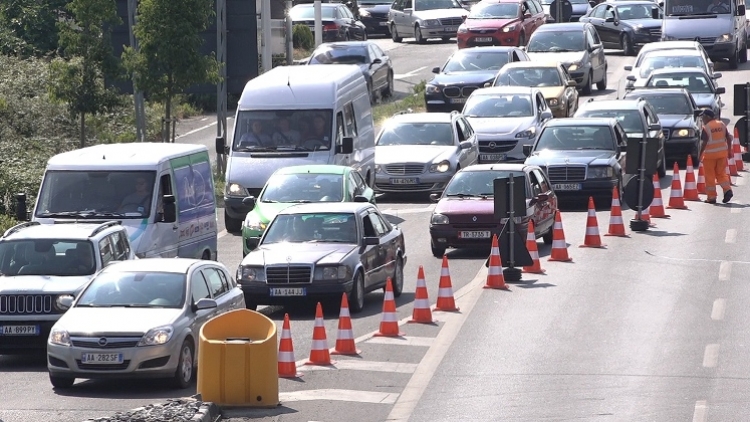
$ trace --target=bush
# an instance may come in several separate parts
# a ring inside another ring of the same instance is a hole
[[[312,33],[310,29],[307,25],[302,24],[298,24],[293,27],[293,46],[295,49],[312,50],[314,46],[314,38]]]
[[[2,234],[9,229],[19,223],[15,218],[5,215],[0,215],[0,234]]]

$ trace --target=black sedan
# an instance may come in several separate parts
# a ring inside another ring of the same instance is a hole
[[[388,23],[388,14],[393,0],[359,0],[359,16],[362,23],[365,24],[367,32],[370,35],[377,34],[390,36],[390,33]]]
[[[426,84],[425,99],[427,112],[439,111],[461,111],[470,94],[477,89],[484,87],[485,83],[491,83],[501,68],[507,63],[530,60],[526,52],[517,47],[478,47],[461,49],[452,54],[442,67],[436,67],[431,70],[437,75]]]
[[[625,55],[635,55],[637,48],[646,44],[661,41],[662,11],[653,1],[631,1],[612,1],[599,4],[586,15],[579,20],[583,22],[588,22],[594,25],[605,48],[614,48],[623,50]]]
[[[394,79],[394,73],[391,60],[376,43],[369,41],[351,41],[347,42],[327,43],[322,44],[315,49],[306,65],[337,64],[355,64],[360,67],[367,82],[372,104],[376,102],[378,98],[390,97],[393,93]]]
[[[261,238],[257,249],[250,252],[241,262],[237,272],[237,278],[243,290],[247,307],[252,309],[259,304],[285,304],[304,299],[340,298],[342,293],[348,294],[351,312],[358,312],[363,309],[365,293],[386,287],[387,277],[391,277],[394,297],[399,297],[404,290],[404,278],[403,270],[407,260],[403,231],[392,225],[374,205],[367,203],[342,203],[301,204],[284,209],[271,222]]]
[[[338,3],[321,3],[323,42],[345,41],[352,40],[367,40],[367,33],[364,24],[355,17],[346,5]],[[298,4],[291,9],[289,13],[292,19],[293,25],[301,24],[309,26],[314,36],[315,30],[315,13],[313,4]]]

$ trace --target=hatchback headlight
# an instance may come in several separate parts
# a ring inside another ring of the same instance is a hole
[[[163,326],[161,327],[157,327],[150,330],[142,337],[137,346],[147,346],[162,345],[167,343],[171,338],[175,330],[170,326]]]
[[[548,105],[553,107],[558,105],[559,104],[559,100],[556,98],[552,98],[548,100]]]
[[[65,330],[53,328],[50,333],[49,339],[49,343],[57,345],[66,346],[71,346],[69,333]]]
[[[449,224],[449,220],[447,216],[445,215],[436,213],[432,215],[431,220],[431,224]]]
[[[460,26],[457,31],[457,32],[462,34],[464,33],[468,33],[468,29],[464,26]]]
[[[532,127],[528,129],[518,133],[515,136],[516,139],[527,139],[532,138],[534,137],[536,133],[536,127]]]
[[[263,232],[268,224],[262,222],[260,218],[255,213],[251,212],[247,216],[244,222],[246,227],[251,231],[258,232]]]
[[[614,169],[609,166],[596,166],[592,167],[589,167],[587,177],[593,179],[612,178],[614,175]]]
[[[266,276],[264,268],[260,267],[247,267],[241,266],[238,272],[240,273],[238,277],[241,281],[258,282],[266,282]]]
[[[351,279],[352,272],[350,270],[348,266],[342,265],[335,266],[321,266],[315,268],[314,276],[314,280],[340,280],[342,281]]]
[[[516,24],[512,24],[514,25],[510,25],[503,28],[502,31],[508,33],[506,32],[510,32],[516,30],[517,26]]]
[[[450,168],[450,162],[446,160],[444,160],[439,163],[431,165],[430,170],[432,172],[438,172],[442,173],[446,172],[451,169]]]
[[[440,24],[439,20],[435,19],[429,19],[424,21],[424,26],[429,26],[427,27],[434,26],[439,26]]]
[[[359,12],[360,16],[363,17],[370,17],[371,15],[369,11],[365,9],[360,9]]]
[[[715,42],[728,42],[732,41],[732,34],[728,33],[726,34],[724,34],[716,38]]]
[[[246,190],[240,185],[236,183],[230,183],[226,185],[225,192],[227,196],[244,197],[245,197]]]
[[[695,131],[692,129],[681,129],[674,132],[673,133],[672,137],[683,138],[691,137],[695,136]]]

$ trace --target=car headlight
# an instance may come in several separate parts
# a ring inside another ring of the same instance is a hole
[[[442,173],[446,172],[450,169],[450,165],[449,161],[445,160],[439,163],[431,165],[430,170],[432,172],[438,172]]]
[[[612,178],[614,175],[614,169],[609,166],[592,166],[594,167],[589,167],[588,171],[587,178],[595,179],[608,178]]]
[[[349,267],[344,265],[338,265],[336,266],[321,266],[315,268],[314,276],[314,280],[338,280],[343,281],[351,279],[352,273]]]
[[[238,278],[240,281],[257,282],[265,282],[266,278],[265,269],[261,267],[257,267],[241,266],[238,271],[239,273]]]
[[[532,127],[528,129],[518,133],[515,136],[516,139],[527,139],[535,137],[536,129],[535,127]]]
[[[447,216],[442,214],[437,214],[437,213],[432,215],[431,220],[431,224],[449,224],[449,220]]]
[[[435,19],[428,19],[423,22],[424,24],[424,26],[436,26],[440,25],[440,24],[439,20]]]
[[[425,93],[430,94],[437,94],[441,92],[441,88],[439,86],[430,84],[427,84],[425,88]]]
[[[732,41],[732,34],[728,33],[726,34],[724,34],[716,38],[715,42],[728,42]]]
[[[163,326],[161,327],[157,327],[150,330],[142,337],[137,346],[147,346],[162,345],[167,343],[171,338],[175,330],[170,326]]]
[[[695,131],[692,129],[681,129],[674,132],[673,133],[672,137],[684,138],[691,137],[695,136]]]
[[[225,192],[227,196],[244,197],[246,196],[246,190],[240,185],[236,183],[230,183],[226,185]]]
[[[267,223],[262,222],[260,218],[255,213],[251,212],[247,216],[243,223],[248,230],[256,232],[263,232],[267,226]]]
[[[374,166],[376,174],[377,173],[379,173],[383,172],[383,169],[381,165],[379,164],[377,164]]]
[[[70,308],[69,307],[62,304],[61,301],[64,299],[68,298],[73,301],[74,297],[75,296],[69,295],[61,295],[56,298],[54,305],[55,310],[59,311],[57,312],[63,312]]]
[[[569,64],[568,71],[570,72],[574,71],[578,69],[579,69],[580,65],[579,63],[574,63],[570,65]]]
[[[49,339],[49,343],[57,345],[66,346],[71,346],[69,333],[65,330],[53,328],[50,333]]]
[[[511,25],[509,25],[503,28],[502,31],[507,33],[508,32],[515,31],[517,27],[517,25],[515,24]]]
[[[370,12],[364,9],[360,9],[359,12],[360,17],[369,17],[371,16]]]
[[[556,98],[551,98],[553,99],[548,99],[548,105],[551,106],[557,106],[559,104],[559,100]]]
[[[468,29],[464,26],[460,26],[457,31],[459,33],[467,33],[468,31]]]

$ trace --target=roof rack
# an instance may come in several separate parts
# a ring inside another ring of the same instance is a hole
[[[121,225],[119,221],[107,221],[109,222],[102,223],[98,225],[98,227],[93,230],[89,236],[90,237],[92,237],[104,230],[110,227]]]
[[[32,221],[30,222],[24,222],[16,225],[12,227],[6,231],[5,232],[2,237],[7,237],[14,233],[15,233],[24,228],[33,226],[40,225],[40,223],[36,221]]]

